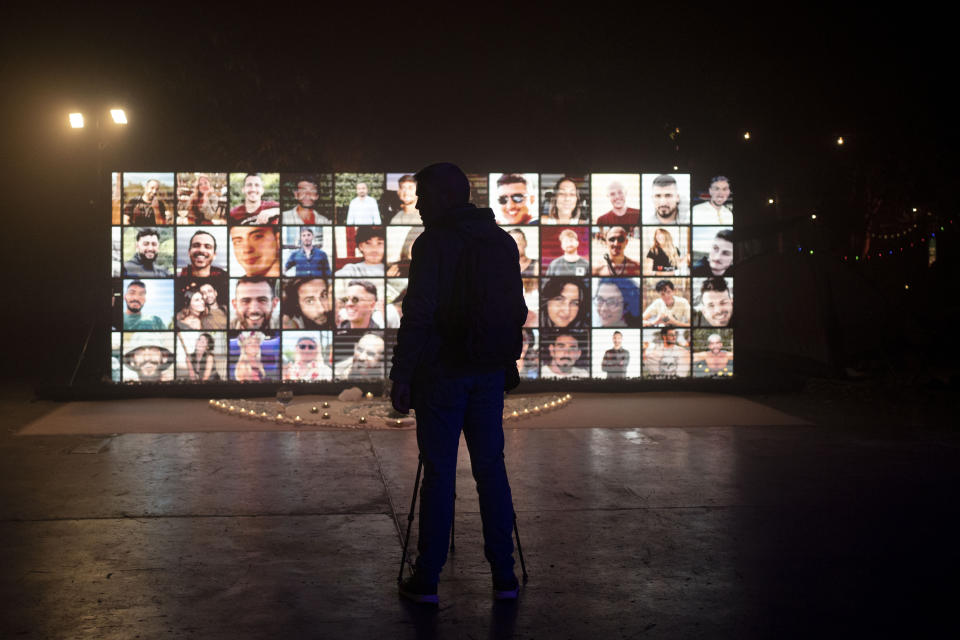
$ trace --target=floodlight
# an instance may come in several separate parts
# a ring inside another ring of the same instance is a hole
[[[124,125],[127,124],[127,117],[124,110],[120,108],[112,109],[111,108],[110,113],[113,119],[116,124]]]
[[[69,114],[69,120],[71,128],[77,129],[84,127],[84,119],[83,114],[78,112],[74,112]]]

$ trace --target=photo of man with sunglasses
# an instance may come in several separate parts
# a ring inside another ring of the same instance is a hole
[[[496,189],[491,189],[490,206],[495,212],[497,223],[501,225],[516,225],[537,224],[537,214],[536,197],[537,191],[537,174],[527,174],[507,173],[505,174],[491,174],[491,181],[496,178]]]
[[[298,381],[319,381],[332,379],[332,369],[324,360],[319,337],[319,332],[306,333],[296,332],[285,332],[283,337],[284,349],[283,380]],[[288,345],[293,342],[292,352],[288,353]]]
[[[631,228],[621,226],[599,227],[602,236],[606,251],[599,255],[594,251],[592,275],[616,277],[627,276],[639,276],[641,271],[639,261],[633,260],[626,255],[626,250],[630,240],[630,234]]]
[[[341,294],[342,281],[337,282],[338,297],[336,310],[337,326],[342,329],[381,329],[379,325],[373,318],[379,296],[376,286],[368,280],[350,280]]]

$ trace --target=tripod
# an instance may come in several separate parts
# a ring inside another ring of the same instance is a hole
[[[415,478],[415,483],[410,508],[408,515],[408,523],[404,540],[403,550],[400,568],[397,580],[398,584],[402,582],[404,567],[406,563],[407,552],[420,480],[423,467],[423,461],[422,456],[418,456],[418,465]],[[517,516],[514,509],[513,516],[513,527],[517,550],[521,566],[523,582],[526,583],[528,579],[517,523]],[[455,516],[451,522],[451,528],[450,551],[455,552]],[[456,498],[456,493],[454,493],[454,502]]]

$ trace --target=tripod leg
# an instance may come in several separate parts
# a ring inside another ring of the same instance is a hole
[[[526,583],[528,579],[528,575],[526,569],[518,528],[516,511],[514,509],[513,516],[513,526],[517,549],[522,571],[523,582]],[[505,461],[505,452],[503,455]]]
[[[523,581],[526,583],[528,579],[528,575],[526,570],[524,558],[518,529],[516,512],[514,511],[514,516],[513,521],[514,527],[514,531],[519,559],[521,564]]]
[[[418,457],[418,465],[416,473],[415,482],[410,508],[408,515],[408,523],[404,540],[403,550],[400,568],[398,576],[398,584],[402,582],[403,578],[403,573],[406,560],[408,546],[414,514],[417,495],[423,465],[422,456]]]
[[[455,552],[455,517],[456,495],[456,490],[454,490],[454,494],[453,515],[451,522],[450,548],[450,552]]]

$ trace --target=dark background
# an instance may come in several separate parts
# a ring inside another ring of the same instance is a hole
[[[633,7],[532,10],[486,6],[432,9],[420,7],[286,9],[264,5],[256,9],[162,5],[94,9],[11,8],[2,27],[4,238],[6,373],[50,382],[68,379],[91,326],[109,321],[109,172],[113,169],[166,170],[377,171],[450,160],[473,172],[506,169],[571,172],[654,171],[675,165],[694,174],[693,192],[708,175],[722,172],[732,176],[744,264],[737,275],[739,346],[764,357],[848,367],[876,346],[909,340],[955,318],[948,291],[952,278],[953,155],[957,136],[949,101],[942,98],[950,35],[946,22],[917,4],[895,14],[849,9],[749,10]],[[900,229],[915,223],[941,232],[937,270],[927,270],[925,247],[853,267],[841,257],[864,254],[867,231]],[[106,332],[97,327],[89,349],[96,363],[106,362]],[[118,131],[106,111],[116,103],[126,107],[131,124]],[[89,127],[79,132],[66,127],[70,110],[85,111]],[[915,312],[906,322],[897,309]]]

